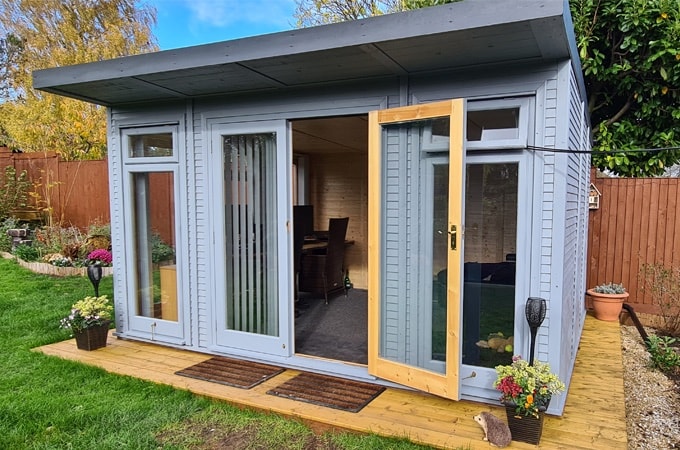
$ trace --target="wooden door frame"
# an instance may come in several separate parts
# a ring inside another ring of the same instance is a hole
[[[369,112],[369,171],[368,284],[369,318],[368,343],[368,369],[370,374],[407,386],[451,399],[460,399],[460,383],[459,370],[461,362],[461,270],[447,270],[447,319],[446,374],[441,374],[380,357],[381,292],[382,228],[382,188],[383,179],[381,137],[381,125],[386,124],[413,121],[431,118],[450,117],[449,150],[449,192],[454,194],[449,197],[449,231],[453,225],[457,228],[457,250],[448,252],[448,266],[460,269],[462,258],[462,195],[463,191],[465,100],[456,99],[445,101]]]

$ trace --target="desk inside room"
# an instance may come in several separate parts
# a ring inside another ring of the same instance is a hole
[[[328,246],[328,240],[323,240],[311,238],[312,239],[305,238],[302,248],[302,253],[303,255],[325,250]],[[344,240],[345,247],[354,245],[355,241],[353,240]]]

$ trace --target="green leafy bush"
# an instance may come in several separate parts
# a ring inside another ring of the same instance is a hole
[[[152,249],[152,263],[159,263],[165,261],[173,260],[175,256],[175,252],[173,248],[169,245],[164,242],[158,233],[152,233],[151,239]]]
[[[13,254],[17,257],[25,261],[31,262],[32,261],[36,261],[40,258],[40,254],[37,248],[31,245],[27,244],[19,244],[14,250]]]
[[[677,342],[676,338],[665,336],[660,337],[656,335],[650,335],[648,338],[648,347],[651,358],[651,362],[654,367],[669,373],[676,373],[680,372],[680,356],[673,345]]]

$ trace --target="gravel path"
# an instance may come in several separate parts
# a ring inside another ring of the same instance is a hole
[[[649,367],[649,355],[636,328],[632,326],[621,326],[623,356],[628,444],[629,450],[648,449],[652,450],[671,449],[680,449],[680,385],[671,380],[662,373]]]

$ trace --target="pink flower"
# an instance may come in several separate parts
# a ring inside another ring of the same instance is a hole
[[[95,263],[99,262],[104,265],[108,265],[112,264],[112,254],[108,251],[104,249],[96,249],[88,254],[87,258],[90,262]]]

